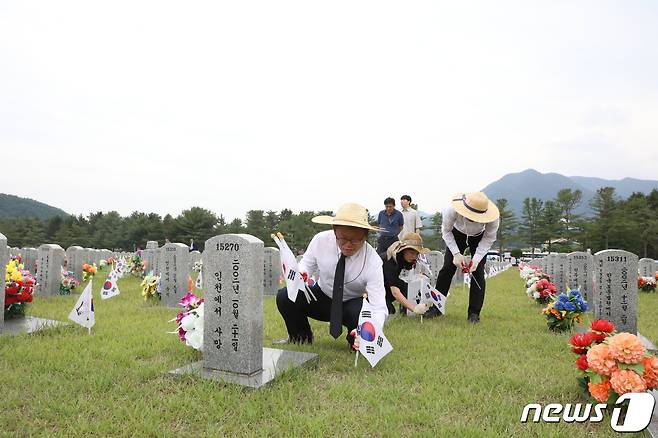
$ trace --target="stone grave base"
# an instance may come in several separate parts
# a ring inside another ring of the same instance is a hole
[[[68,324],[59,321],[40,318],[36,317],[27,316],[20,318],[13,318],[5,321],[1,334],[17,335],[23,333],[30,334],[42,329],[47,328],[55,327]]]
[[[263,350],[263,370],[250,375],[228,372],[203,368],[203,361],[199,361],[178,369],[169,372],[170,374],[177,375],[182,375],[191,374],[200,375],[204,378],[238,384],[256,389],[260,388],[267,384],[281,374],[286,371],[299,366],[309,368],[316,368],[318,363],[318,355],[313,353],[300,352],[287,350],[275,349],[265,347]]]

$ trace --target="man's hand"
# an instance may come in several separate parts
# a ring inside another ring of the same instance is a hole
[[[354,340],[352,347],[353,350],[358,351],[359,349],[359,342],[358,340],[359,338],[357,334],[357,330],[355,329],[353,329],[350,333],[351,336],[353,336]]]
[[[428,309],[428,308],[427,304],[423,303],[419,303],[421,304],[418,304],[414,307],[413,312],[416,314],[422,315],[426,313]]]
[[[460,253],[458,253],[453,256],[453,263],[457,268],[461,270],[463,268],[464,260],[464,256]]]
[[[476,270],[479,264],[479,262],[471,261],[469,267],[469,273],[474,273]]]

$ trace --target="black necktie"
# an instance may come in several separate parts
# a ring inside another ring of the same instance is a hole
[[[345,269],[345,257],[341,252],[341,256],[338,261],[335,272],[334,279],[330,320],[330,333],[336,340],[342,333],[342,321],[343,293]]]

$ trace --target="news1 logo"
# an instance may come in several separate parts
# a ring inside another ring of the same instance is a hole
[[[608,404],[564,404],[553,403],[543,406],[534,402],[525,406],[520,419],[522,423],[527,423],[531,411],[535,410],[531,421],[535,423],[542,421],[549,423],[557,423],[561,421],[568,423],[600,422],[605,418],[603,413]],[[639,432],[643,430],[649,425],[655,406],[655,400],[652,394],[645,392],[643,393],[627,393],[618,398],[612,411],[611,422],[611,428],[617,432]],[[627,400],[629,401],[627,410],[624,420],[620,419],[622,409],[621,404]]]

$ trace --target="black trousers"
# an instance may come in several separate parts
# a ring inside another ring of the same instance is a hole
[[[377,247],[376,251],[380,254],[384,252],[386,252],[390,245],[399,240],[397,236],[382,236],[378,237]]]
[[[287,294],[287,288],[279,289],[276,299],[277,307],[285,322],[289,337],[291,342],[307,343],[311,343],[313,339],[313,333],[309,324],[308,317],[321,321],[330,322],[331,305],[332,301],[321,289],[317,283],[310,288],[318,301],[311,300],[309,304],[303,292],[299,293],[295,302],[290,301]],[[359,297],[343,302],[342,324],[347,328],[347,339],[350,344],[354,341],[349,335],[350,331],[356,328],[358,324],[358,320],[362,305],[363,299]]]
[[[470,285],[469,298],[468,315],[473,314],[479,315],[483,305],[486,287],[484,274],[485,270],[486,258],[481,261],[476,270],[472,274],[475,281],[471,281]],[[448,247],[445,254],[444,263],[438,274],[436,284],[436,289],[446,296],[450,288],[451,282],[457,268],[453,263],[453,255]],[[462,254],[468,246],[470,252],[473,256],[484,233],[477,236],[467,236],[454,228],[452,232],[459,249]]]

